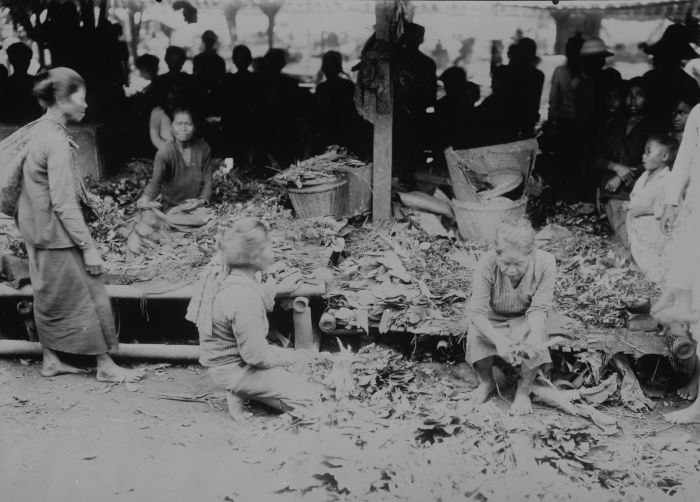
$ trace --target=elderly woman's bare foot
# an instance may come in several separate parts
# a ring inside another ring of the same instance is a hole
[[[533,412],[532,404],[530,398],[528,394],[524,392],[516,392],[514,400],[510,408],[510,414],[518,416],[523,415],[532,414]]]
[[[465,405],[465,408],[468,410],[472,409],[476,406],[485,403],[489,398],[496,390],[496,383],[493,379],[489,381],[484,381],[479,384],[477,388],[473,390],[469,399]]]
[[[698,390],[700,382],[697,373],[698,370],[696,365],[696,369],[694,373],[691,377],[691,381],[686,385],[682,387],[677,390],[677,395],[683,399],[687,400],[692,401],[696,400],[698,396]]]
[[[57,361],[49,361],[51,362],[44,361],[40,374],[45,377],[51,377],[59,375],[68,374],[82,374],[87,372],[82,369],[69,365],[60,361],[56,360]]]
[[[131,383],[140,381],[144,377],[143,370],[132,370],[123,368],[115,364],[108,354],[97,355],[97,373],[96,377],[98,381],[114,383]]]
[[[668,413],[663,415],[666,420],[674,424],[683,424],[700,423],[700,400],[696,400],[692,405],[684,409]]]

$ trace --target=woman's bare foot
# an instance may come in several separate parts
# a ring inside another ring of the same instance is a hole
[[[81,374],[86,373],[86,370],[69,365],[60,361],[48,363],[44,360],[40,374],[45,377],[51,377],[64,374]]]
[[[666,420],[674,424],[683,424],[700,423],[700,400],[696,400],[692,405],[684,409],[668,413],[663,415]]]
[[[101,382],[120,383],[131,383],[140,381],[144,377],[143,370],[126,369],[117,365],[108,354],[97,355],[97,372],[96,379]]]
[[[516,392],[514,400],[510,408],[510,414],[518,416],[523,415],[532,414],[533,410],[531,400],[528,394],[524,392]]]
[[[57,354],[53,350],[43,347],[43,360],[42,367],[40,374],[45,377],[51,377],[64,374],[78,374],[85,373],[85,370],[64,363],[59,359]]]
[[[248,413],[244,406],[245,400],[239,396],[230,391],[226,391],[226,396],[229,414],[234,421],[241,421],[246,419],[249,414]]]

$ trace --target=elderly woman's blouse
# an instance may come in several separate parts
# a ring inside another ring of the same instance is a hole
[[[513,317],[538,313],[547,313],[552,307],[556,273],[556,262],[554,256],[544,251],[536,250],[531,257],[524,274],[517,286],[513,286],[510,279],[502,273],[498,266],[496,252],[492,250],[482,257],[474,273],[471,298],[467,310],[471,318],[480,315],[491,317],[493,313],[498,316]]]
[[[700,105],[696,105],[690,113],[688,118],[680,147],[672,170],[666,179],[665,204],[680,205],[685,196],[689,209],[695,211],[700,210],[700,172],[696,171],[700,169]]]
[[[34,247],[44,249],[63,249],[77,246],[83,249],[94,245],[80,207],[82,188],[80,174],[74,164],[71,142],[65,127],[54,121],[45,118],[32,127],[32,137],[27,145],[28,151],[23,168],[22,190],[18,202],[17,224],[24,239]]]

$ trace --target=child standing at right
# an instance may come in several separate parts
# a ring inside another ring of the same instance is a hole
[[[635,262],[642,271],[649,279],[658,284],[662,278],[662,252],[666,242],[666,237],[662,231],[659,222],[663,207],[663,203],[665,180],[670,171],[670,167],[673,163],[678,146],[677,141],[666,134],[652,134],[647,141],[642,159],[644,172],[636,182],[631,193],[626,224],[628,231],[630,249]]]

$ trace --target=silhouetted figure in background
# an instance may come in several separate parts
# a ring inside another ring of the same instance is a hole
[[[579,162],[579,169],[576,177],[578,189],[577,198],[584,201],[592,201],[594,197],[596,162],[596,152],[601,131],[605,125],[609,114],[608,109],[608,96],[611,89],[618,85],[622,80],[619,72],[612,68],[604,68],[607,57],[613,55],[606,47],[602,40],[598,38],[592,38],[584,41],[580,53],[580,82],[575,91],[575,107],[576,127],[578,142],[577,155]]]
[[[157,104],[155,100],[154,91],[153,87],[156,79],[158,77],[159,65],[160,64],[159,60],[156,56],[149,54],[143,54],[145,55],[138,56],[135,61],[135,66],[141,78],[149,82],[148,85],[140,92],[147,97],[150,102],[150,109]]]
[[[46,21],[42,25],[45,34],[44,38],[47,42],[51,58],[51,66],[56,67],[62,66],[71,68],[77,71],[83,70],[80,58],[84,49],[83,42],[83,31],[81,27],[81,16],[74,2],[65,2],[53,1],[48,5]]]
[[[174,110],[187,105],[187,101],[179,84],[175,82],[171,82],[166,88],[165,93],[157,106],[151,111],[149,121],[149,133],[151,141],[155,149],[159,149],[166,143],[173,139],[172,132],[172,119]]]
[[[318,84],[314,98],[314,125],[316,140],[316,153],[321,152],[331,145],[337,145],[354,151],[357,138],[357,129],[359,117],[356,111],[354,100],[355,86],[353,82],[343,75],[342,56],[338,51],[328,51],[323,55],[321,68],[326,80]]]
[[[678,97],[673,105],[667,133],[680,144],[682,142],[683,136],[690,112],[700,101],[700,91],[694,91],[682,94]]]
[[[193,59],[193,75],[198,81],[198,85],[202,85],[208,90],[213,89],[220,84],[226,73],[226,65],[224,59],[217,54],[218,37],[213,31],[208,30],[203,33],[201,38],[204,48],[203,52],[196,55]]]
[[[515,97],[511,89],[510,73],[507,66],[499,66],[494,69],[491,81],[492,94],[486,97],[475,110],[477,127],[476,136],[476,146],[483,146],[506,143],[516,141],[520,138],[520,129],[519,124],[514,118],[514,112],[516,105]]]
[[[642,158],[647,140],[652,133],[661,132],[664,127],[648,115],[649,101],[644,80],[640,77],[635,77],[626,84],[625,113],[614,119],[607,125],[597,149],[597,175],[600,185],[600,202],[605,204],[605,211],[620,248],[629,247],[629,241],[626,228],[627,208],[630,193],[636,181],[643,172]]]
[[[169,46],[166,51],[165,56],[165,62],[168,68],[168,72],[160,75],[156,78],[153,84],[157,100],[162,103],[166,98],[165,94],[169,86],[174,85],[178,86],[182,95],[183,100],[188,103],[192,100],[193,90],[193,76],[182,71],[183,66],[186,61],[186,53],[181,47],[175,46]]]
[[[470,148],[476,144],[475,104],[480,98],[480,90],[477,84],[467,81],[467,75],[463,68],[454,66],[444,70],[439,79],[444,83],[445,95],[437,102],[435,112],[435,130],[437,147],[441,151],[448,146],[458,149]]]
[[[22,125],[38,118],[42,114],[42,110],[33,93],[34,77],[27,72],[33,55],[32,49],[24,43],[18,42],[9,46],[6,50],[9,62],[13,70],[12,75],[8,78],[4,93],[5,106],[2,115],[3,122]]]
[[[220,112],[218,110],[219,90],[224,78],[226,74],[226,65],[224,59],[217,54],[218,37],[213,31],[208,30],[203,33],[201,38],[204,48],[203,52],[196,55],[193,59],[193,71],[194,83],[196,87],[198,104],[200,108],[200,113],[205,117],[218,116]]]
[[[260,149],[261,119],[263,94],[260,76],[249,71],[253,60],[250,50],[246,45],[238,45],[233,49],[232,60],[237,69],[237,73],[226,75],[222,90],[222,121],[224,141],[223,146],[228,148],[225,153],[233,156],[236,165],[242,167],[249,167],[255,164],[255,152]]]
[[[136,58],[135,62],[135,66],[141,78],[149,82],[141,91],[133,95],[129,99],[130,121],[136,127],[132,127],[130,135],[132,139],[133,150],[132,154],[141,157],[151,157],[155,152],[155,147],[151,141],[150,134],[150,117],[153,109],[159,104],[156,98],[153,88],[153,83],[158,74],[159,60],[157,57],[150,54],[145,54]]]
[[[395,108],[394,175],[409,186],[414,183],[413,174],[425,164],[425,149],[429,146],[427,142],[427,108],[435,106],[437,89],[436,63],[418,49],[424,40],[425,28],[415,23],[407,23],[399,44],[396,57],[395,98]]]
[[[116,84],[122,87],[129,84],[129,51],[127,43],[122,39],[123,35],[123,29],[120,23],[106,23],[105,30],[108,35],[107,43],[111,80]]]
[[[270,49],[266,54],[262,62],[261,75],[263,86],[263,136],[264,150],[269,160],[275,167],[287,168],[297,155],[300,142],[299,104],[302,96],[297,80],[281,72],[286,64],[286,52],[281,49]]]
[[[643,78],[647,87],[651,104],[650,114],[658,120],[666,120],[671,113],[673,104],[680,95],[690,92],[698,92],[699,88],[696,80],[683,70],[683,64],[690,59],[694,59],[699,56],[689,43],[685,26],[677,23],[668,27],[658,42],[645,48],[644,52],[652,56],[653,69],[644,74]]]
[[[576,89],[580,81],[580,61],[579,57],[581,48],[584,40],[579,32],[577,35],[568,39],[565,50],[566,63],[556,68],[553,73],[549,100],[548,123],[556,139],[555,143],[559,146],[560,150],[571,150],[570,146],[575,133],[575,97]]]
[[[517,123],[520,138],[534,138],[535,128],[539,120],[539,114],[544,78],[544,74],[536,68],[540,60],[536,53],[537,49],[536,43],[531,38],[523,38],[510,47],[508,52],[509,60],[507,67],[507,85],[515,100],[513,112],[513,118]]]
[[[552,156],[544,158],[552,161],[548,163],[540,163],[540,166],[550,170],[552,188],[561,195],[570,194],[575,191],[578,163],[577,129],[575,104],[576,90],[580,82],[580,52],[583,41],[582,34],[578,33],[567,40],[565,51],[566,63],[555,68],[552,76],[549,100],[548,118],[543,127],[543,134],[539,137],[540,148]]]

